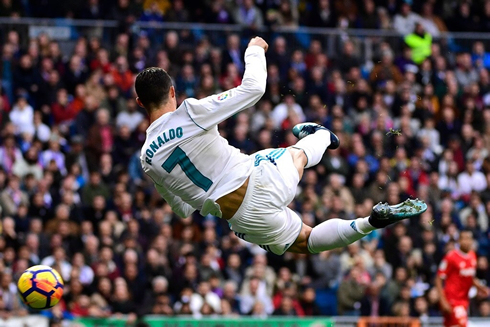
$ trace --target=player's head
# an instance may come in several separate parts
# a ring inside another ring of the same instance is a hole
[[[468,230],[462,230],[459,237],[459,246],[461,251],[466,253],[470,251],[472,249],[474,240],[472,231]]]
[[[137,75],[135,83],[135,88],[137,95],[137,104],[146,109],[148,113],[158,109],[170,102],[174,103],[173,108],[176,108],[176,99],[175,90],[172,84],[171,78],[165,70],[157,67],[150,67],[142,71]]]

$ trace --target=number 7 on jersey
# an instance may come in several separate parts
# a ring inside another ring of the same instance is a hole
[[[186,154],[181,148],[177,146],[176,148],[162,165],[161,167],[169,174],[176,166],[178,164],[189,179],[197,186],[207,192],[213,183],[210,179],[204,176],[195,166],[190,160]]]

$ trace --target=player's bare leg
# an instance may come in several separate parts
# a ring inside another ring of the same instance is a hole
[[[304,172],[305,165],[307,164],[308,160],[303,150],[297,148],[291,147],[289,147],[288,150],[292,156],[293,162],[298,172],[300,181],[302,177]]]

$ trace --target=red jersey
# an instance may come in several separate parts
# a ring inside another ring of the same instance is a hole
[[[437,273],[439,277],[445,280],[445,285],[444,289],[445,295],[449,303],[453,306],[462,305],[467,307],[469,303],[468,293],[473,284],[473,279],[476,273],[476,254],[472,251],[466,254],[458,249],[455,249],[446,254],[440,265]]]

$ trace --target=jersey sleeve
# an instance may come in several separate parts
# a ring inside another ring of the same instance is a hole
[[[438,276],[442,279],[446,279],[448,272],[450,269],[450,258],[447,254],[443,259],[439,265],[437,272],[437,276]]]
[[[186,99],[182,105],[187,112],[191,120],[202,129],[207,130],[211,128],[240,111],[250,107],[257,103],[263,95],[266,89],[267,71],[266,65],[265,52],[263,48],[258,46],[250,46],[245,53],[245,70],[241,85],[235,88],[226,91],[220,94],[216,94],[199,100],[192,98]]]
[[[171,193],[159,184],[154,184],[158,192],[165,200],[171,207],[174,212],[179,216],[183,218],[189,217],[196,209],[186,203],[179,197]]]

